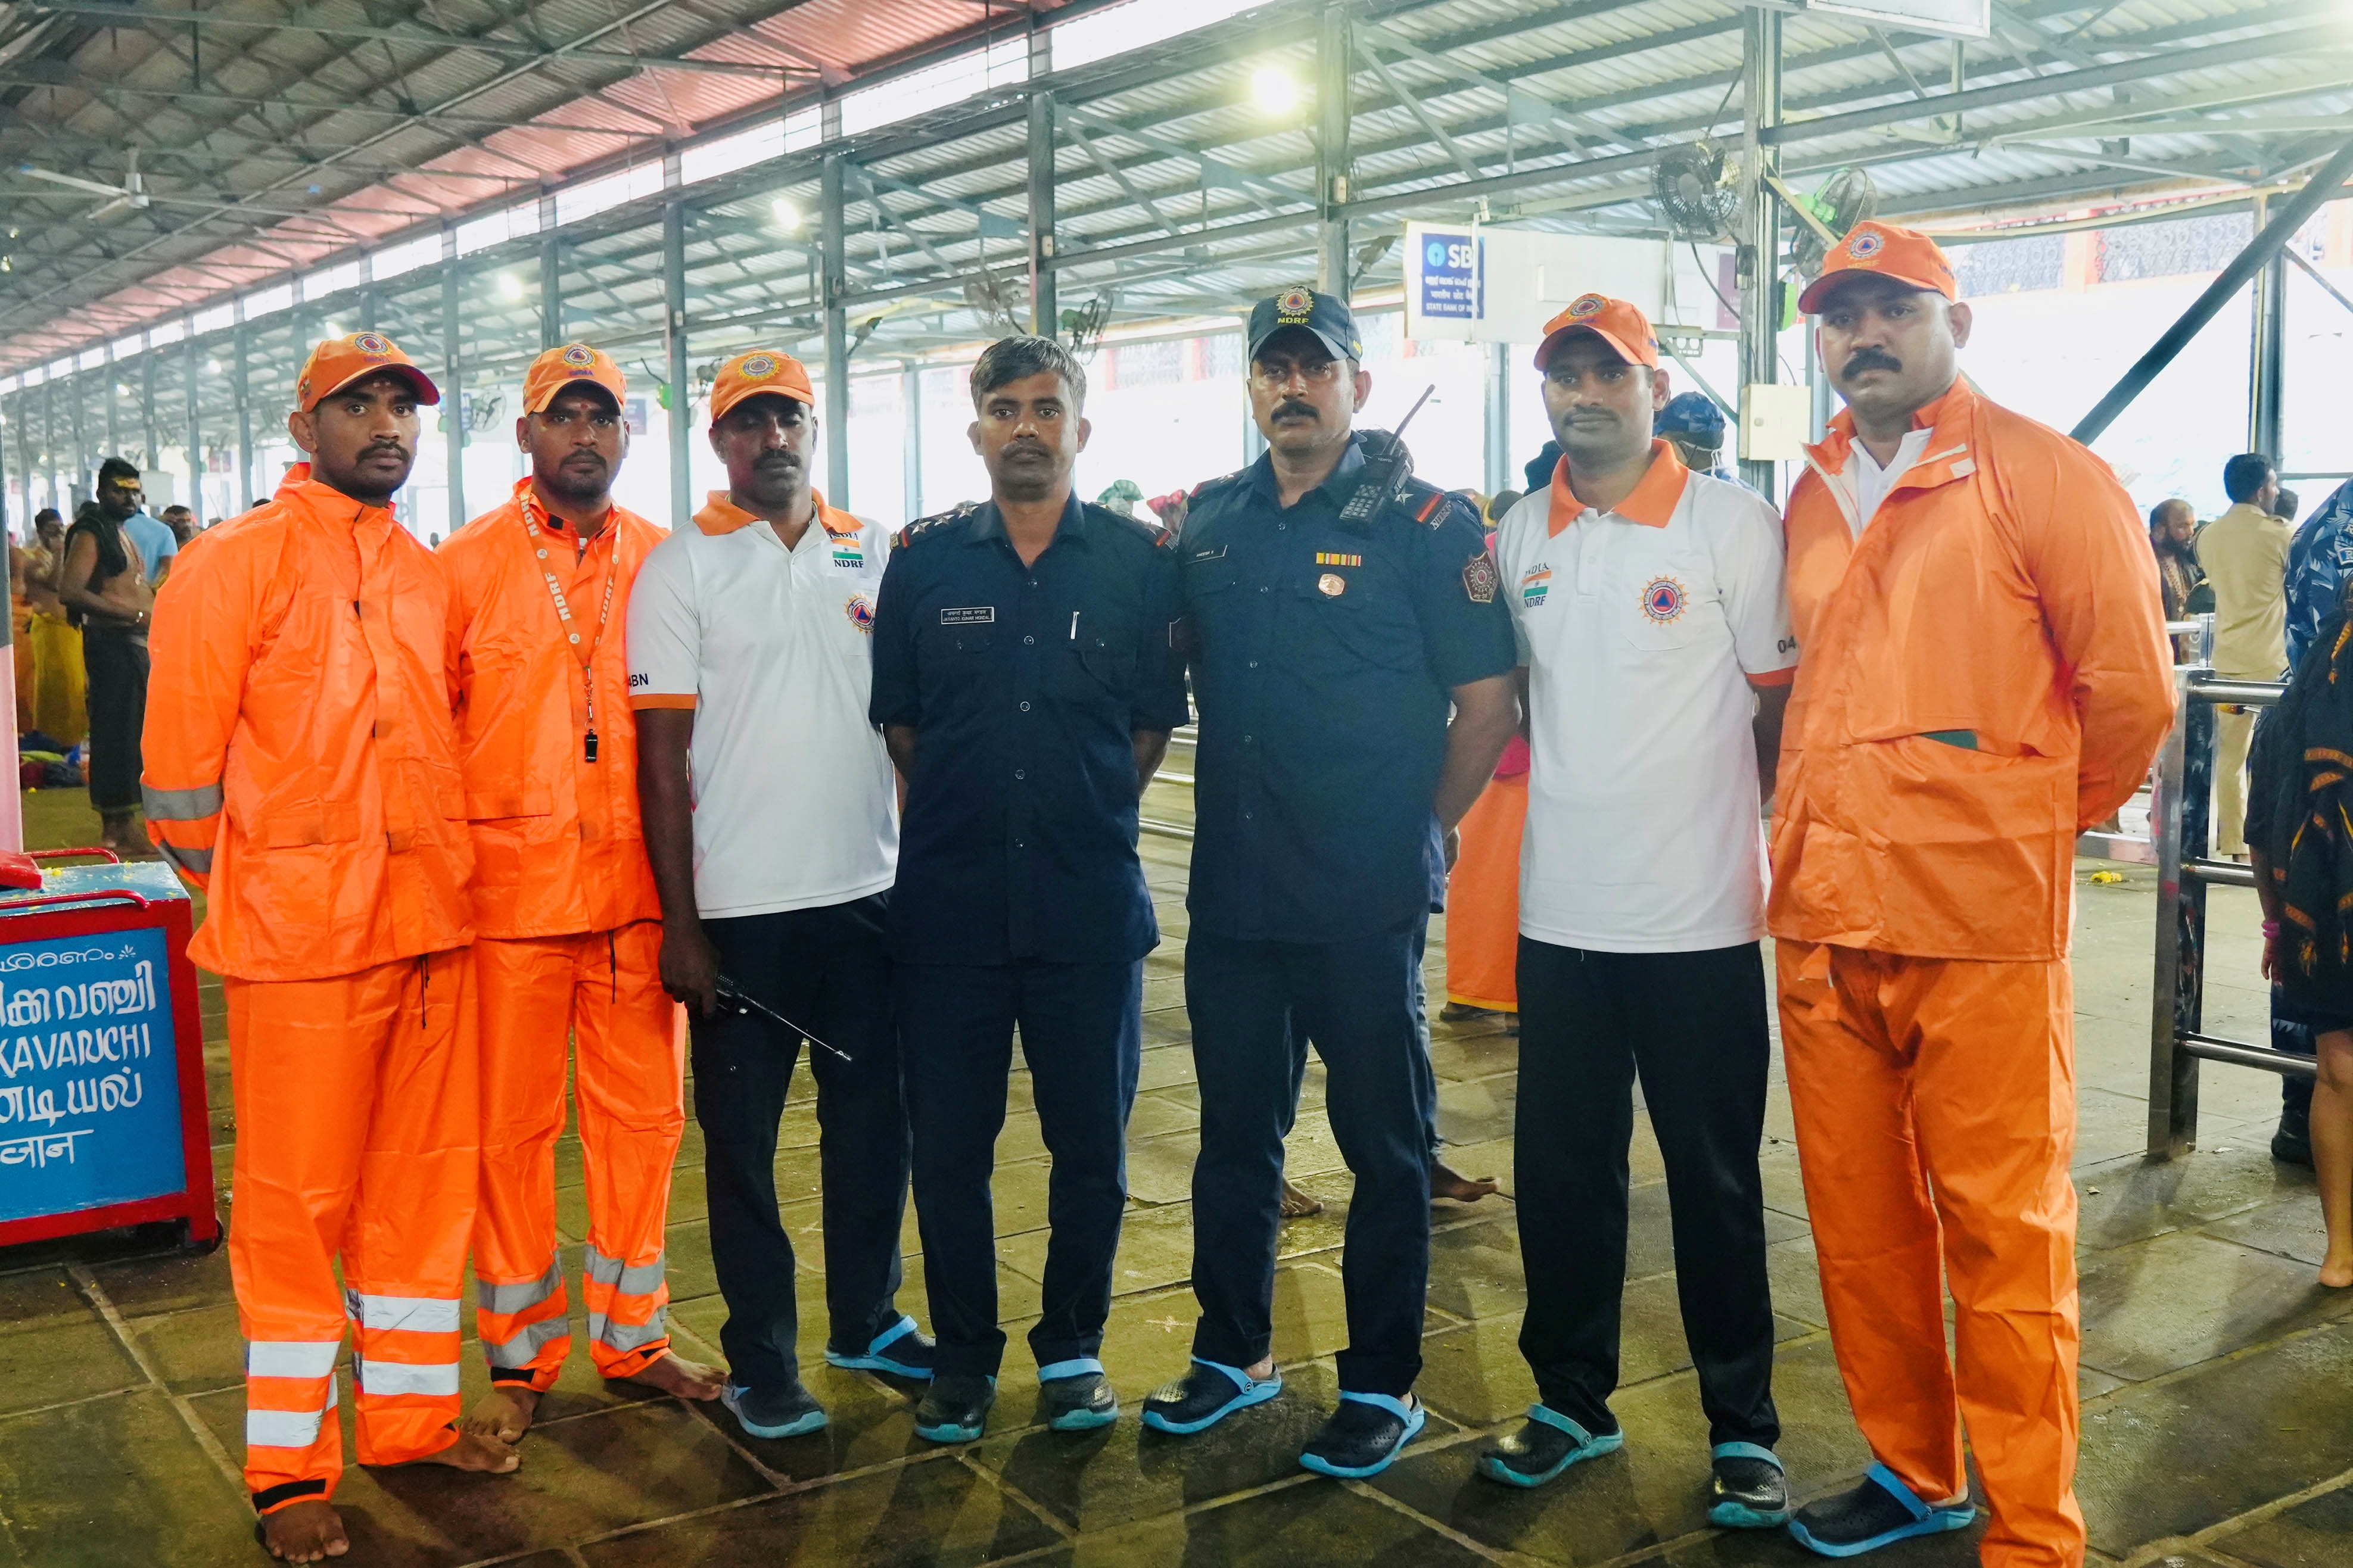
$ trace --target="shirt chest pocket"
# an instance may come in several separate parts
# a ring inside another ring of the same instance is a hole
[[[1412,608],[1400,590],[1374,570],[1321,567],[1295,575],[1291,583],[1288,651],[1304,673],[1343,673],[1371,669],[1402,673],[1421,667],[1421,643]]]
[[[925,627],[919,646],[924,681],[959,689],[994,677],[999,667],[999,628],[989,623],[959,623]]]
[[[1726,624],[1714,581],[1702,562],[1692,559],[1623,564],[1605,576],[1604,608],[1620,639],[1637,652],[1664,652],[1684,649],[1725,636]]]
[[[1113,698],[1124,702],[1131,696],[1135,669],[1134,637],[1123,627],[1107,627],[1099,632],[1080,625],[1070,638],[1048,649],[1052,687],[1057,693],[1083,702]]]

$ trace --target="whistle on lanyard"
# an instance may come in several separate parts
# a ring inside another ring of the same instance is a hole
[[[591,729],[586,731],[584,741],[584,763],[594,763],[598,761],[598,737],[595,730]]]
[[[730,978],[723,973],[716,978],[713,988],[714,995],[721,1004],[739,1015],[757,1015],[788,1030],[811,1045],[821,1048],[847,1062],[854,1060],[847,1053],[824,1041],[775,1010],[747,994]]]

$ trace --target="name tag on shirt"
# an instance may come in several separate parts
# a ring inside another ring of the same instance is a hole
[[[959,607],[943,607],[940,616],[940,624],[945,626],[993,624],[996,618],[994,605]]]
[[[1195,552],[1189,559],[1197,562],[1224,558],[1228,552],[1228,547],[1222,545],[1211,550],[1207,549]]]

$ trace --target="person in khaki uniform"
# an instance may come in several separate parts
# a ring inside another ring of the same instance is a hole
[[[2198,534],[2196,553],[2216,595],[2213,667],[2225,679],[2278,680],[2285,666],[2285,570],[2293,532],[2291,525],[2274,515],[2279,487],[2273,461],[2261,454],[2246,453],[2232,458],[2224,468],[2224,486],[2234,505]],[[2219,783],[2215,853],[2244,859],[2245,775],[2254,711],[2228,704],[2218,710],[2216,773]]]

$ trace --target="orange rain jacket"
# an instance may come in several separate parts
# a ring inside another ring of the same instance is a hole
[[[1853,531],[1852,416],[1841,410],[1810,459],[1788,507],[1788,586],[1802,657],[1787,717],[1771,853],[1770,931],[1777,937],[1930,958],[2047,962],[2067,952],[2074,836],[2130,799],[2171,720],[2174,689],[2154,560],[2130,500],[2101,460],[2067,437],[1985,400],[1960,381],[1915,418],[1934,430],[1916,463],[1896,481],[1858,541]]]
[[[322,979],[467,944],[472,939],[466,884],[471,868],[444,667],[447,585],[440,563],[391,516],[311,479],[307,464],[291,469],[272,501],[204,533],[185,550],[155,605],[143,749],[143,800],[150,837],[210,901],[188,955],[207,970],[256,982]]]
[[[526,939],[608,931],[660,914],[638,813],[634,711],[629,706],[625,644],[628,594],[640,564],[665,531],[619,507],[583,554],[571,527],[550,520],[525,478],[507,503],[474,520],[445,542],[439,553],[451,577],[447,647],[469,821],[476,859],[473,896],[478,932],[488,939]],[[554,570],[585,649],[592,642],[597,761],[585,761],[586,712],[582,668],[556,611],[541,568]],[[602,638],[596,632],[609,574],[618,569]]]

